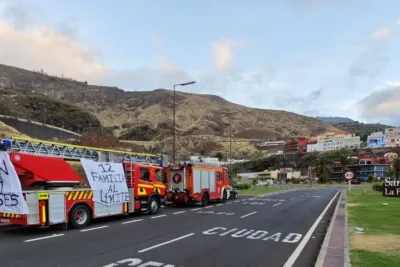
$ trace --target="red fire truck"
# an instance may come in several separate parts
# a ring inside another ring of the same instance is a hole
[[[142,154],[57,143],[24,138],[15,138],[8,140],[2,140],[3,145],[10,154],[11,161],[19,177],[23,188],[34,188],[34,190],[22,191],[30,213],[22,215],[7,213],[0,213],[0,223],[6,223],[18,225],[35,225],[43,227],[54,225],[63,225],[65,229],[69,224],[74,228],[82,228],[90,224],[91,220],[97,218],[118,215],[128,215],[134,212],[143,212],[154,214],[158,212],[165,197],[165,186],[162,166],[167,160],[165,155]],[[103,162],[121,162],[124,168],[129,194],[129,202],[107,205],[99,203],[93,201],[93,191],[89,188],[75,188],[83,181],[67,161],[78,161],[83,158]]]
[[[227,168],[208,164],[193,162],[185,162],[182,164],[169,166],[168,188],[166,196],[166,201],[171,202],[174,204],[185,204],[191,202],[196,203],[200,202],[203,207],[211,200],[224,201],[230,198],[230,191],[231,189],[227,172]]]

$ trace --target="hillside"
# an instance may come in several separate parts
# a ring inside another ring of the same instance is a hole
[[[346,117],[321,117],[317,116],[316,118],[323,121],[330,123],[348,123],[355,122],[351,119]]]
[[[357,121],[352,121],[354,122],[342,123],[331,123],[333,126],[347,132],[352,132],[357,134],[361,136],[366,136],[373,132],[381,131],[384,132],[385,128],[389,128],[393,126],[378,124],[367,124],[361,123]]]
[[[15,116],[40,121],[45,119],[47,123],[80,133],[91,127],[103,131],[113,131],[114,135],[124,139],[140,141],[159,141],[158,145],[167,153],[171,152],[172,135],[173,91],[162,89],[150,91],[139,91],[127,92],[115,87],[108,87],[91,85],[81,82],[58,78],[9,66],[0,65],[0,90],[3,90],[5,97],[1,103],[0,114]],[[250,108],[229,102],[220,97],[212,95],[204,95],[176,92],[177,107],[176,120],[180,155],[187,153],[185,147],[191,147],[190,152],[194,152],[205,146],[208,152],[216,151],[225,146],[214,136],[227,137],[232,127],[234,138],[263,140],[271,138],[286,138],[300,136],[312,136],[328,131],[340,131],[324,121],[284,111],[268,110]]]

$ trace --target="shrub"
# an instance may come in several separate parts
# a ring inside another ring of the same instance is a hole
[[[248,183],[245,183],[241,184],[236,184],[233,186],[239,190],[245,190],[250,189],[251,185]]]
[[[383,190],[383,184],[381,183],[375,183],[372,185],[372,189],[375,191],[382,192]]]

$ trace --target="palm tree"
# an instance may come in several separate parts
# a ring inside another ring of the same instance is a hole
[[[388,176],[392,178],[396,178],[396,180],[398,180],[400,176],[400,159],[398,158],[393,159],[393,160],[390,165],[390,170],[388,174]]]
[[[316,159],[313,164],[315,173],[319,179],[320,183],[327,183],[329,180],[331,176],[332,172],[332,160],[331,158],[326,156],[323,156]]]

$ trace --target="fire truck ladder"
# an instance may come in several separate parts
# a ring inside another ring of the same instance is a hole
[[[43,156],[58,157],[68,160],[73,160],[88,159],[96,161],[113,162],[121,162],[124,160],[131,162],[151,164],[159,164],[163,159],[161,154],[154,155],[154,154],[137,153],[90,147],[59,143],[27,138],[14,137],[10,140],[4,139],[4,143],[8,141],[10,143],[8,150],[24,153]]]

